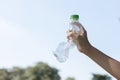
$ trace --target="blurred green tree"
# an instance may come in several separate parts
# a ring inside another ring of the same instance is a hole
[[[110,79],[112,78],[107,75],[97,74],[93,74],[93,76],[92,80],[112,80]]]
[[[51,67],[47,64],[42,62],[37,63],[35,66],[30,67],[32,66],[29,66],[29,67],[22,69],[24,68],[16,67],[12,67],[14,68],[7,70],[9,69],[0,69],[0,80],[60,80],[61,79],[58,73],[58,70],[55,68]]]
[[[75,78],[71,77],[69,77],[65,80],[75,80]]]
[[[24,73],[24,69],[23,69],[19,67],[13,67],[12,69],[8,71],[9,75],[8,76],[10,80],[22,80],[22,74]]]
[[[8,74],[7,69],[0,69],[0,80],[8,80]]]
[[[60,77],[58,73],[58,70],[55,68],[50,67],[48,64],[41,62],[37,63],[34,67],[27,67],[25,70],[24,74],[22,76],[23,80],[60,80]]]

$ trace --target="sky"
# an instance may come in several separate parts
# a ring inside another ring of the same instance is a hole
[[[68,30],[69,26],[69,16],[72,14],[78,14],[80,18],[79,20],[83,26],[84,26],[87,31],[89,40],[92,45],[111,57],[115,59],[120,60],[120,45],[119,47],[120,41],[120,36],[119,38],[120,30],[120,0],[66,0],[14,0],[0,0],[0,68],[12,68],[13,66],[24,67],[34,65],[38,62],[43,62],[47,63],[51,66],[57,68],[62,79],[63,80],[65,80],[68,76],[73,77],[77,80],[90,80],[92,76],[92,73],[106,74],[112,77],[113,80],[116,80],[112,76],[94,62],[89,58],[83,54],[79,52],[75,47],[71,51],[70,49],[69,57],[67,61],[63,63],[59,63],[53,55],[52,52],[57,46],[57,44],[63,41],[67,41],[66,36],[66,31]]]

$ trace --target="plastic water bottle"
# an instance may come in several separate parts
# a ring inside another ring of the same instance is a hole
[[[65,62],[67,59],[69,54],[69,50],[72,48],[74,48],[72,47],[76,45],[74,44],[73,40],[68,40],[70,41],[64,42],[59,43],[56,49],[54,50],[56,51],[53,51],[54,56],[56,57],[59,62]],[[76,31],[77,32],[80,30],[79,27],[78,27],[75,25],[71,23],[78,22],[79,22],[79,15],[74,14],[76,15],[71,15],[70,18],[70,24],[69,28]]]

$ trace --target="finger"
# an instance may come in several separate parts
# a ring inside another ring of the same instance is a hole
[[[76,39],[76,36],[77,38],[79,34],[74,30],[72,30],[72,31],[68,33],[67,37],[69,40],[72,39]]]
[[[68,32],[67,35],[67,39],[71,40],[70,39],[72,38],[73,32]]]
[[[72,32],[72,30],[70,30],[66,31],[67,35],[69,32]]]
[[[68,30],[67,37],[69,40],[74,36],[75,31],[71,30],[69,32]]]
[[[67,31],[68,36],[70,34],[76,34],[77,33],[76,30],[71,30]]]
[[[73,38],[71,36],[67,36],[67,39],[70,40]]]

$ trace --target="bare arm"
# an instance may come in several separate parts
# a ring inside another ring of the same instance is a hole
[[[108,72],[112,75],[117,79],[120,80],[120,62],[106,55],[102,52],[94,47],[90,44],[87,38],[87,32],[86,31],[80,23],[72,23],[76,25],[80,28],[80,31],[78,32],[74,32],[76,31],[70,30],[69,29],[68,34],[67,38],[70,39],[72,38],[70,37],[72,37],[77,46],[78,50],[86,55],[99,65]]]
[[[112,75],[119,80],[120,80],[120,62],[119,62],[112,58],[104,54],[104,53],[93,47],[90,47],[92,48],[84,53],[99,65]]]

